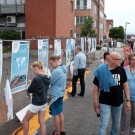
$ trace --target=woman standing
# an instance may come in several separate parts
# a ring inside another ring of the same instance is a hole
[[[63,107],[63,99],[66,86],[66,66],[61,65],[59,64],[60,56],[54,56],[56,55],[49,57],[49,62],[51,67],[55,69],[53,70],[51,78],[50,97],[51,98],[50,100],[50,114],[54,116],[55,130],[52,134],[53,135],[66,135],[64,124],[64,120]]]
[[[125,52],[124,56],[124,60],[122,62],[121,66],[124,67],[129,65],[129,59],[128,58],[130,53],[129,52]]]
[[[46,135],[46,129],[44,121],[45,113],[47,102],[47,92],[49,88],[50,80],[49,78],[45,77],[43,68],[43,64],[41,62],[37,61],[32,64],[32,69],[35,75],[35,76],[32,81],[29,87],[28,88],[28,93],[32,93],[33,94],[32,97],[32,103],[31,103],[29,108],[23,120],[23,133],[24,135],[28,135],[29,125],[29,121],[34,115],[38,113],[38,119],[41,129],[41,135]]]
[[[123,49],[124,55],[126,52],[131,53],[131,47],[127,44],[126,43]]]
[[[129,59],[130,65],[126,67],[125,68],[126,73],[129,87],[130,91],[130,100],[132,100],[128,102],[131,102],[131,109],[130,111],[126,111],[124,106],[123,109],[122,113],[121,126],[121,130],[120,135],[129,135],[130,131],[131,128],[133,133],[134,132],[135,134],[135,53],[132,53],[129,55]]]

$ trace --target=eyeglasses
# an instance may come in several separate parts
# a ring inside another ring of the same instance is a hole
[[[113,58],[115,60],[121,60],[122,61],[121,57],[120,59],[114,58]]]

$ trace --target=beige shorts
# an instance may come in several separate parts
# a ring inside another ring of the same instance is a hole
[[[47,104],[41,105],[43,106],[39,106],[31,104],[30,103],[29,111],[31,111],[33,113],[38,113],[40,111],[45,111],[47,106]]]

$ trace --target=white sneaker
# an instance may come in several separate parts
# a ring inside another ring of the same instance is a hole
[[[132,133],[135,133],[135,128],[132,128]]]

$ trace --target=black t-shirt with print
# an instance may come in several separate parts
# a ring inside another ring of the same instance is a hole
[[[99,103],[109,105],[116,107],[121,105],[123,102],[123,83],[127,82],[127,77],[125,71],[122,67],[118,67],[112,70],[110,70],[115,80],[115,84],[117,85],[110,88],[110,92],[106,92],[102,91],[100,93],[99,99]],[[98,78],[95,77],[93,83],[98,86],[99,86],[99,83]]]

